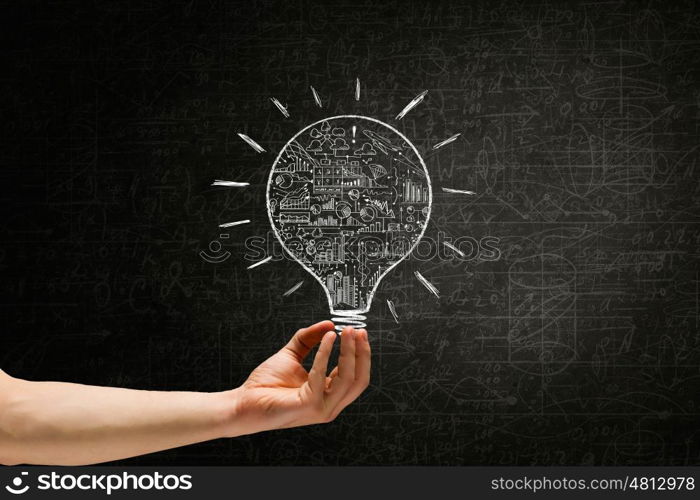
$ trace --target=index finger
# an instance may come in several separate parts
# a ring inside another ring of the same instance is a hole
[[[300,361],[301,361],[308,355],[312,348],[320,342],[325,333],[335,328],[333,321],[326,320],[315,324],[297,331],[284,348],[289,351]]]

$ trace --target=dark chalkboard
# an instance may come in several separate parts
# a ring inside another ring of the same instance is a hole
[[[130,464],[700,464],[700,327],[700,197],[698,165],[700,85],[700,13],[695,2],[480,2],[256,2],[21,2],[3,11],[0,141],[2,317],[0,366],[15,376],[149,389],[214,391],[234,387],[300,327],[329,317],[322,288],[292,261],[276,259],[248,271],[247,267],[270,252],[280,256],[265,210],[266,181],[274,158],[289,138],[305,126],[332,114],[362,114],[390,123],[413,141],[425,160],[434,188],[433,212],[421,256],[401,263],[379,288],[367,322],[374,351],[371,388],[332,424],[212,442],[125,461]],[[399,121],[395,116],[418,94],[427,90],[424,100]],[[247,188],[211,187],[214,179],[248,182]],[[245,133],[267,150],[259,155],[236,134]],[[437,299],[415,277],[417,270],[440,291]],[[220,229],[219,224],[246,219],[250,224]],[[274,96],[291,115],[286,119],[270,100]],[[433,146],[457,133],[457,140],[437,149]],[[323,107],[317,107],[309,86],[316,88]],[[443,245],[457,242],[465,257]],[[286,297],[284,293],[303,279],[304,285]],[[397,324],[386,301],[395,304]]]

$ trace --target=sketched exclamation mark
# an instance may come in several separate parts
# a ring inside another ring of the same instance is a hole
[[[356,126],[354,125],[353,124],[352,129],[353,143],[355,142],[356,132]]]

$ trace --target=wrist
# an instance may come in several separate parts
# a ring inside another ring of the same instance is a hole
[[[217,410],[220,430],[220,437],[230,438],[251,433],[258,432],[250,425],[253,423],[248,416],[249,412],[246,411],[246,405],[245,390],[242,386],[237,388],[217,393],[216,394],[219,409]]]

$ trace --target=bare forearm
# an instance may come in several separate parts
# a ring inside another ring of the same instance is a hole
[[[145,391],[54,382],[30,382],[12,378],[0,370],[0,464],[34,464],[81,465],[120,459],[222,437],[232,437],[268,430],[330,422],[367,387],[369,381],[371,354],[366,330],[343,329],[338,365],[328,375],[328,362],[336,338],[333,322],[324,321],[298,331],[286,345],[256,368],[241,387],[229,391],[214,393]],[[315,345],[319,345],[311,370],[307,372],[301,362]]]
[[[53,382],[33,382],[11,379],[0,385],[4,402],[0,406],[0,458],[6,462],[69,465],[94,463],[119,459],[236,434],[231,426],[236,408],[236,391],[213,393],[144,391]]]

